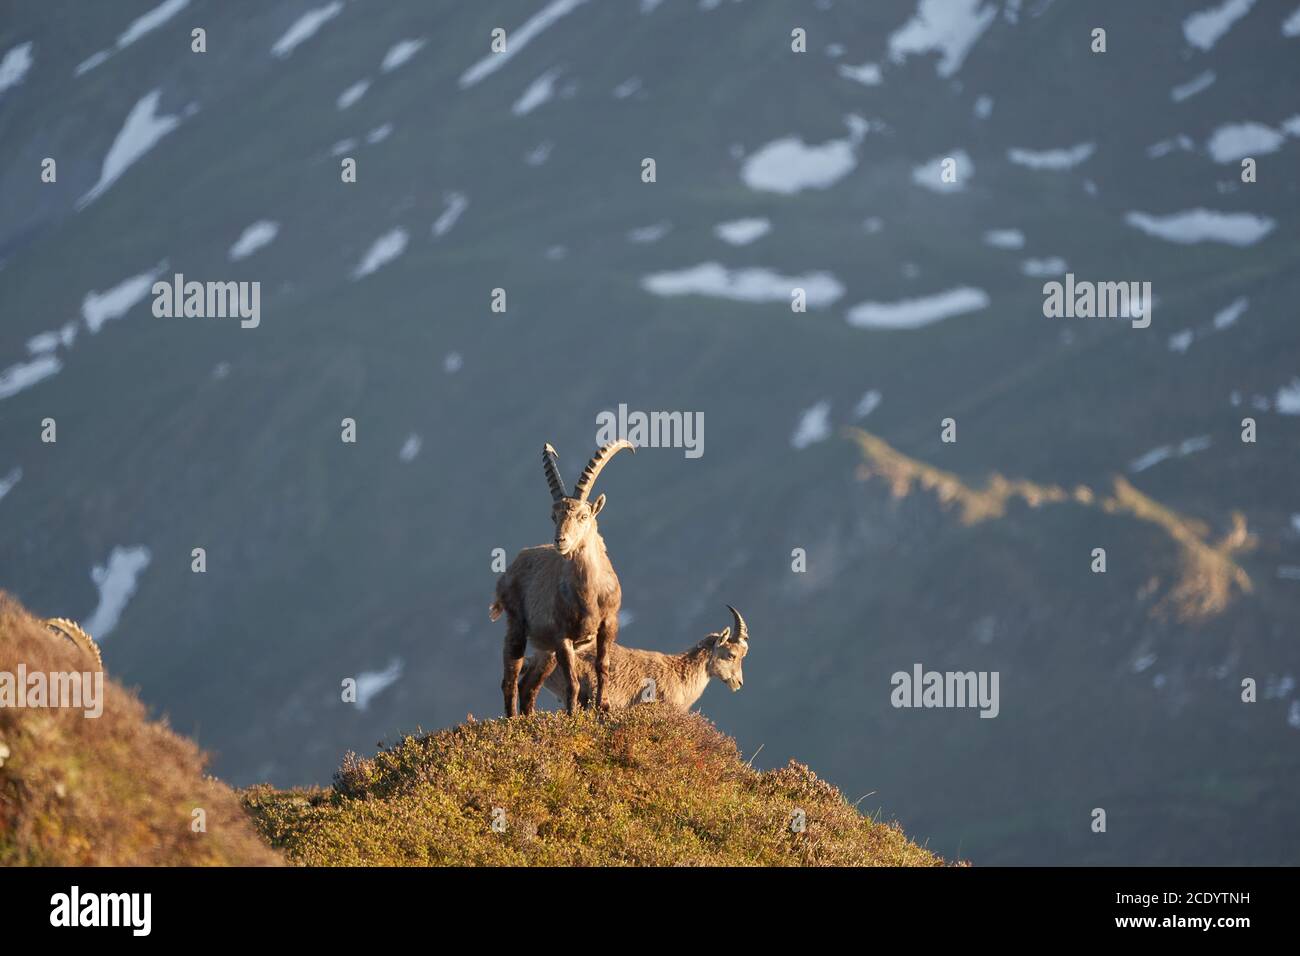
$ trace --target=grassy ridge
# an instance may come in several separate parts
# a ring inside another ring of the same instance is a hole
[[[268,865],[280,862],[277,854],[267,848],[249,825],[231,788],[204,773],[206,757],[193,742],[172,732],[163,722],[151,721],[136,695],[105,677],[102,715],[91,720],[82,710],[0,706],[0,866],[221,865]],[[4,592],[0,592],[0,671],[17,675],[20,662],[28,673],[82,671],[95,665],[69,642],[53,636]],[[196,809],[203,810],[201,831],[194,830]]]
[[[134,694],[105,677],[103,715],[88,720],[82,710],[0,706],[0,865],[264,865],[287,861],[307,865],[939,865],[944,861],[908,840],[897,825],[870,821],[802,764],[760,773],[741,760],[736,744],[701,716],[641,707],[607,718],[544,712],[531,717],[468,723],[429,735],[409,736],[367,760],[348,753],[330,788],[278,791],[265,784],[237,793],[204,772],[206,757],[195,744],[153,720]],[[94,663],[0,591],[0,672],[80,672]],[[203,809],[203,830],[193,829],[194,810]]]
[[[330,789],[278,791],[264,785],[244,791],[244,800],[263,834],[294,863],[309,865],[938,865],[944,861],[908,840],[896,825],[877,823],[859,814],[836,789],[798,763],[762,773],[742,762],[735,744],[703,717],[642,706],[603,720],[590,714],[541,713],[511,720],[475,721],[424,736],[409,736],[367,760],[348,754]],[[803,832],[791,827],[802,810]]]

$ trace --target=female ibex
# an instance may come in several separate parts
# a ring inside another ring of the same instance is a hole
[[[729,627],[708,635],[693,648],[680,654],[671,655],[617,645],[611,646],[608,664],[607,700],[613,710],[657,701],[672,709],[685,712],[693,706],[703,693],[710,679],[715,677],[723,681],[735,692],[743,685],[743,661],[748,649],[748,631],[745,621],[735,608],[727,605],[734,618],[735,630]],[[539,652],[530,657],[524,672],[520,690],[526,712],[530,712],[541,684],[563,701],[566,688],[553,673],[556,663],[555,654]],[[594,671],[593,655],[589,648],[578,653],[579,700],[585,706],[590,698]]]
[[[507,718],[517,713],[517,684],[528,642],[558,662],[566,687],[564,698],[570,714],[578,707],[578,682],[575,670],[575,648],[594,642],[595,700],[597,709],[608,709],[605,699],[606,657],[617,638],[621,593],[619,580],[610,562],[595,519],[605,505],[605,494],[590,503],[587,498],[599,473],[618,451],[635,448],[630,441],[618,440],[597,450],[569,496],[554,461],[558,456],[549,443],[543,447],[543,466],[553,500],[554,544],[522,549],[496,584],[496,599],[490,607],[490,619],[496,621],[504,611],[507,617],[502,688]]]

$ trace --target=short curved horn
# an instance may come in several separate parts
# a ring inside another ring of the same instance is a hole
[[[595,453],[586,467],[575,486],[574,497],[581,501],[585,501],[592,488],[597,477],[611,458],[618,452],[627,448],[635,453],[635,445],[624,438],[604,446]]]
[[[558,458],[558,454],[550,444],[546,442],[542,455],[543,467],[553,500],[558,501],[567,495],[563,480],[555,463]]]
[[[735,620],[735,635],[734,640],[738,642],[747,642],[748,638],[748,632],[746,624],[739,611],[730,605],[727,605]]]

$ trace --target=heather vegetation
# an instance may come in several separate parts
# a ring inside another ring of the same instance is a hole
[[[318,865],[939,865],[944,861],[908,840],[897,826],[867,818],[810,769],[793,761],[783,768],[760,773],[742,760],[735,743],[701,716],[648,705],[605,716],[543,712],[507,720],[475,721],[428,735],[408,736],[366,760],[349,754],[329,789],[278,791],[264,785],[244,791],[244,800],[265,836],[295,864]]]

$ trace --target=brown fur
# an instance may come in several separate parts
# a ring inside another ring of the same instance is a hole
[[[691,649],[679,654],[671,655],[617,645],[611,646],[608,661],[607,701],[613,710],[655,701],[680,712],[689,710],[700,697],[712,676],[721,679],[733,690],[739,690],[743,683],[742,661],[748,650],[748,632],[740,618],[734,638],[730,627],[708,635]],[[561,677],[555,672],[558,661],[554,654],[539,652],[530,657],[524,672],[520,692],[525,704],[525,712],[530,712],[542,685],[563,701],[568,690]],[[594,649],[589,646],[577,651],[578,691],[579,702],[585,707],[590,700],[595,674]]]
[[[565,707],[571,713],[578,708],[579,694],[575,649],[594,644],[595,706],[608,710],[604,694],[609,649],[617,640],[621,587],[597,527],[596,517],[606,504],[604,494],[591,503],[585,499],[596,476],[611,456],[631,443],[619,442],[598,450],[575,489],[579,497],[566,496],[553,462],[554,451],[547,445],[542,457],[553,495],[552,517],[555,527],[555,543],[522,550],[496,584],[496,598],[489,610],[493,622],[504,613],[508,620],[504,645],[502,693],[507,718],[518,713],[518,682],[528,644],[550,657],[565,683]],[[537,694],[525,695],[525,714],[532,710]]]
[[[552,544],[522,550],[497,583],[496,600],[489,611],[493,621],[506,614],[507,628],[503,657],[505,669],[502,686],[507,717],[517,713],[516,688],[527,644],[550,655],[564,673],[565,661],[577,646],[593,649],[603,635],[609,645],[616,640],[622,588],[607,556],[603,540],[593,529],[590,540],[570,557],[561,556]],[[566,707],[572,712],[577,706],[577,685],[566,697]]]

